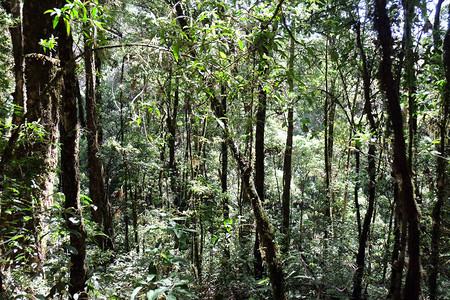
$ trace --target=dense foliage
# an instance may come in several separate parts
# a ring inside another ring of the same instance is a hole
[[[0,299],[235,299],[392,299],[449,299],[449,153],[450,53],[449,6],[442,1],[343,1],[337,0],[269,1],[149,0],[59,1],[2,0],[0,11],[0,172]]]

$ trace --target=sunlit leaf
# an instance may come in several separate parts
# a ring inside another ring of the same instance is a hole
[[[243,51],[244,50],[244,46],[242,41],[240,39],[239,42],[238,40],[239,48]]]
[[[133,292],[130,297],[130,300],[134,300],[135,298],[143,287],[144,286],[140,286],[136,288],[135,288]]]

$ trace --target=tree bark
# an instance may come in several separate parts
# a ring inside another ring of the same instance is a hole
[[[269,271],[269,277],[272,285],[273,295],[274,299],[278,300],[285,299],[288,297],[285,293],[283,272],[278,248],[275,241],[275,232],[266,214],[261,200],[256,189],[254,180],[252,180],[251,175],[252,171],[248,162],[238,148],[233,138],[227,119],[225,118],[219,121],[227,137],[227,143],[238,165],[245,188],[245,192],[249,198],[255,218],[256,228],[259,234],[261,244],[260,248]],[[220,104],[215,97],[211,97],[211,103],[214,112]]]
[[[440,242],[442,235],[442,219],[441,215],[445,200],[449,198],[448,181],[446,171],[446,166],[448,163],[445,158],[450,156],[446,149],[447,145],[446,142],[448,138],[447,134],[448,120],[450,109],[450,24],[445,35],[443,47],[443,65],[446,83],[441,94],[440,139],[438,146],[439,155],[437,156],[436,179],[436,185],[437,189],[436,198],[432,213],[433,225],[432,229],[431,252],[431,268],[428,282],[429,286],[430,300],[438,299],[438,277],[441,265],[439,257],[440,251]],[[435,41],[435,47],[440,46]]]
[[[223,217],[225,223],[230,219],[229,200],[227,193],[228,193],[228,148],[225,134],[223,134],[223,140],[221,143],[221,159],[222,157],[221,166],[221,170],[220,174],[222,198],[222,203]],[[221,84],[221,105],[222,111],[217,114],[222,118],[225,118],[227,111],[227,93],[225,84]],[[230,250],[228,244],[229,242],[226,238],[225,253],[225,258],[228,259],[230,258]],[[227,230],[225,228],[225,234],[227,234]]]
[[[65,216],[67,227],[70,233],[70,244],[75,250],[71,251],[70,256],[70,278],[69,293],[73,299],[76,295],[84,291],[86,276],[85,258],[86,256],[86,232],[84,228],[84,222],[81,210],[80,199],[80,189],[79,166],[78,156],[79,150],[79,134],[77,110],[77,83],[73,51],[73,41],[71,35],[67,35],[64,23],[60,22],[57,27],[59,32],[59,47],[61,63],[64,72],[63,79],[64,82],[62,91],[61,120],[60,133],[61,131],[61,155],[62,185],[65,196]],[[58,6],[63,7],[66,1],[59,1]]]
[[[98,136],[99,132],[98,127],[98,108],[96,96],[96,72],[94,50],[93,52],[87,38],[85,36],[85,55],[86,97],[86,116],[88,156],[89,195],[93,205],[95,206],[92,210],[92,215],[93,221],[97,223],[100,230],[103,230],[103,220],[102,211],[104,208],[104,200],[105,196],[103,172],[103,168],[99,156],[99,140]],[[96,236],[96,242],[101,249],[105,249],[105,240],[103,236]]]
[[[409,262],[405,285],[404,299],[418,299],[421,291],[420,278],[420,245],[419,216],[414,197],[413,187],[410,174],[406,152],[405,139],[403,135],[403,124],[398,92],[397,93],[394,77],[392,71],[392,63],[391,59],[392,51],[392,37],[389,18],[387,13],[385,0],[375,0],[375,14],[374,23],[381,46],[382,54],[382,58],[379,71],[381,86],[386,98],[388,111],[394,134],[394,151],[393,170],[399,182],[401,206],[401,211],[405,216],[408,223],[408,246]]]
[[[326,225],[324,232],[324,237],[327,238],[328,236],[328,229],[327,227],[328,223],[328,219],[331,215],[330,214],[330,172],[331,174],[329,151],[329,140],[328,136],[329,132],[328,128],[329,124],[329,119],[328,121],[329,113],[329,109],[330,105],[329,102],[328,79],[328,46],[329,40],[327,35],[326,41],[325,56],[325,98],[323,114],[324,118],[324,147],[325,181],[325,199],[324,214],[326,221]]]
[[[415,63],[414,46],[412,36],[412,27],[415,15],[414,11],[416,7],[411,0],[402,0],[402,2],[404,13],[404,38],[405,62],[405,77],[408,102],[408,161],[411,179],[414,186],[417,186],[417,179],[414,170],[414,158],[415,154],[414,152],[417,147],[417,141],[416,137],[417,127],[417,112],[416,93],[417,89],[416,84],[416,76],[414,68]],[[416,199],[420,199],[419,189],[415,188],[414,191],[415,191]]]
[[[375,135],[377,131],[377,127],[372,109],[371,101],[370,74],[367,65],[367,60],[361,39],[360,24],[359,22],[356,26],[357,38],[357,44],[360,53],[362,64],[362,72],[364,89],[365,111],[370,127],[371,138],[369,141],[367,174],[369,174],[368,202],[368,206],[364,220],[361,232],[360,230],[358,252],[356,258],[356,264],[357,268],[354,277],[353,299],[357,300],[361,298],[362,286],[362,280],[364,272],[365,262],[365,250],[370,228],[370,225],[374,209],[376,180],[376,165],[375,160],[376,152],[375,145],[372,139]]]
[[[14,103],[14,111],[12,120],[12,124],[19,126],[23,120],[22,116],[26,111],[24,88],[24,72],[23,65],[24,61],[23,50],[22,21],[22,17],[21,0],[13,0],[4,2],[3,6],[7,13],[9,13],[13,19],[17,20],[15,24],[9,28],[11,37],[13,57],[14,57],[14,66],[15,88],[13,105]]]
[[[287,133],[283,169],[283,183],[282,206],[282,211],[283,217],[282,221],[281,232],[284,236],[281,250],[286,253],[289,249],[290,239],[290,213],[291,193],[292,165],[293,127],[294,129],[293,111],[293,103],[289,103],[289,106],[287,116]],[[289,84],[289,92],[293,94],[294,59],[295,53],[295,44],[293,39],[291,37],[290,48],[289,71],[288,85]]]
[[[61,85],[61,79],[51,82],[57,71],[59,61],[47,55],[39,44],[40,39],[50,37],[53,32],[51,17],[43,15],[45,11],[54,7],[54,1],[50,0],[36,1],[25,1],[23,5],[23,46],[25,61],[26,102],[27,112],[26,118],[24,118],[25,124],[39,123],[45,131],[43,138],[35,142],[31,141],[29,145],[25,144],[16,151],[16,156],[29,159],[30,164],[26,167],[36,172],[29,172],[22,178],[24,187],[33,187],[33,180],[38,188],[31,192],[35,200],[32,209],[32,225],[31,229],[34,234],[37,245],[38,256],[43,259],[45,255],[46,238],[42,237],[47,227],[42,221],[53,202],[53,193],[55,173],[57,162],[57,148],[59,113],[59,101]],[[31,197],[28,194],[25,198]]]
[[[259,87],[259,99],[257,112],[256,117],[255,144],[255,171],[254,182],[256,190],[261,201],[263,204],[265,199],[264,190],[264,182],[265,178],[264,165],[265,156],[264,149],[264,137],[266,113],[266,108],[267,94],[260,85]],[[254,252],[254,259],[255,257],[254,266],[255,278],[260,279],[262,278],[264,272],[264,268],[262,264],[262,258],[260,250],[260,243],[258,231],[257,230],[255,235]]]

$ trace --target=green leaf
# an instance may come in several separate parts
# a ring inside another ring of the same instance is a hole
[[[130,300],[134,300],[137,295],[143,287],[142,286],[138,286],[140,287],[135,288],[132,294],[131,295]]]
[[[242,41],[240,39],[239,42],[238,40],[239,47],[243,52],[244,50],[244,46]]]
[[[16,240],[24,236],[23,233],[22,235],[18,235],[14,236],[11,240],[12,241]]]
[[[262,284],[270,280],[268,279],[270,278],[267,278],[259,282],[258,283],[258,284]]]
[[[70,35],[70,24],[68,19],[66,18],[64,18],[64,23],[65,21],[67,35]]]
[[[222,58],[225,59],[227,56],[224,52],[220,51],[219,53]]]
[[[154,300],[156,299],[166,291],[169,289],[167,287],[163,287],[155,290],[149,291],[147,294],[147,299],[150,300]]]
[[[59,16],[58,15],[56,16],[55,17],[53,21],[53,28],[57,28],[56,27],[59,21]]]
[[[178,62],[179,58],[179,43],[175,43],[172,48],[174,56],[177,62]]]

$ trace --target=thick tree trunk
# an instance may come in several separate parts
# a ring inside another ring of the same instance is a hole
[[[62,185],[65,196],[65,216],[67,227],[70,232],[70,244],[75,250],[70,255],[70,279],[69,292],[72,298],[76,295],[84,291],[86,276],[85,258],[86,256],[86,235],[80,202],[80,185],[78,156],[79,150],[79,134],[77,110],[77,83],[73,51],[73,41],[71,35],[67,36],[65,24],[61,22],[58,26],[59,34],[59,45],[61,65],[64,71],[63,80],[61,122],[60,130],[61,134],[61,155]],[[66,3],[60,0],[59,7],[62,7]]]
[[[23,5],[22,23],[11,29],[15,62],[15,77],[16,81],[15,104],[22,106],[27,113],[22,117],[14,116],[12,122],[22,126],[14,129],[3,153],[0,165],[0,172],[18,188],[19,194],[12,194],[3,198],[0,220],[0,232],[4,241],[19,234],[24,236],[15,240],[21,245],[20,249],[5,249],[4,257],[16,262],[15,257],[23,255],[23,249],[34,249],[25,253],[26,263],[38,262],[38,269],[42,264],[45,254],[47,225],[42,221],[46,217],[48,208],[53,204],[53,189],[57,159],[57,146],[59,114],[59,102],[61,83],[61,76],[55,76],[58,70],[59,60],[46,55],[39,43],[40,39],[47,39],[54,33],[51,18],[43,15],[46,10],[53,8],[53,1],[46,0],[38,2],[26,1]],[[14,15],[20,16],[20,1],[11,1],[9,8]],[[19,135],[24,133],[28,136],[21,144],[17,143]],[[14,214],[4,214],[10,207],[14,207]],[[43,136],[37,137],[36,130],[40,130]],[[36,267],[32,267],[32,271],[37,271]],[[30,125],[35,129],[30,129]]]
[[[409,262],[405,285],[404,299],[418,299],[421,291],[420,280],[420,245],[419,216],[414,197],[413,187],[410,174],[406,152],[405,139],[403,135],[403,128],[402,115],[399,100],[399,96],[396,88],[392,70],[392,63],[391,59],[392,49],[392,38],[389,18],[387,13],[385,0],[375,0],[375,16],[374,20],[382,50],[382,59],[380,63],[380,76],[381,86],[385,94],[387,102],[388,111],[394,133],[394,153],[393,170],[399,182],[400,192],[401,211],[404,214],[408,224],[408,246]]]
[[[394,206],[393,206],[395,218],[394,231],[394,243],[392,255],[391,260],[392,264],[391,269],[391,277],[389,291],[387,299],[401,300],[401,291],[403,272],[405,263],[406,243],[406,221],[404,218],[400,219],[396,216],[402,215],[398,211],[400,208],[399,182],[395,182],[394,185]]]
[[[27,174],[24,184],[25,187],[31,187],[33,180],[38,188],[32,192],[36,204],[33,208],[32,228],[34,232],[39,254],[42,259],[45,253],[45,238],[41,238],[41,234],[45,231],[46,227],[42,221],[48,208],[52,205],[53,201],[52,197],[55,174],[55,170],[57,163],[57,148],[59,113],[59,99],[62,80],[58,79],[50,84],[57,71],[58,61],[46,55],[38,42],[43,38],[50,38],[53,31],[51,17],[42,15],[46,10],[54,8],[54,1],[49,0],[37,1],[25,1],[23,5],[23,32],[25,67],[27,117],[25,119],[25,123],[39,122],[45,131],[43,139],[19,149],[17,155],[30,158],[32,164],[27,167],[38,171],[33,174]]]

